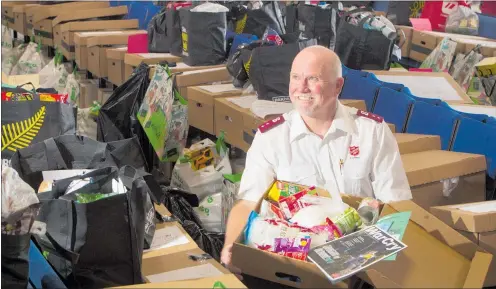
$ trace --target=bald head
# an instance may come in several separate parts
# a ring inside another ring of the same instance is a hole
[[[322,71],[326,76],[334,78],[342,77],[342,69],[341,62],[338,56],[331,50],[323,46],[317,45],[313,45],[305,48],[297,54],[293,62],[293,67],[296,66],[301,65],[301,63],[312,63],[318,66],[321,66]]]

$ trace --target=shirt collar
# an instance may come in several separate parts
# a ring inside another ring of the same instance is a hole
[[[333,121],[328,131],[324,137],[324,139],[330,134],[334,133],[336,130],[340,130],[346,133],[355,134],[357,133],[357,129],[354,121],[351,115],[346,107],[340,103],[339,99],[337,102],[337,110]],[[292,115],[291,118],[292,125],[290,131],[290,142],[292,142],[301,136],[309,134],[313,134],[307,127],[299,113],[295,111]]]

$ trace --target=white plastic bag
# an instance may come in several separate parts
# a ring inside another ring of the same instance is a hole
[[[469,7],[461,5],[458,5],[455,11],[448,15],[446,20],[446,24],[445,31],[449,33],[461,34],[472,35],[478,35],[479,22],[479,18],[477,14]]]
[[[80,135],[89,137],[95,140],[97,139],[97,123],[94,117],[91,113],[91,108],[79,108],[77,111],[77,134]]]
[[[2,51],[1,53],[2,59],[6,57],[6,55],[12,51],[13,47],[13,40],[10,29],[8,29],[8,27],[4,25],[2,25],[1,38],[1,47]]]
[[[59,62],[60,60],[59,56],[57,55],[39,72],[39,87],[44,88],[53,88],[59,93],[65,90],[68,74],[68,73],[64,65]]]
[[[209,165],[196,171],[191,168],[191,164],[189,162],[181,163],[181,158],[177,161],[172,173],[171,186],[180,188],[197,195],[200,200],[204,199],[206,197],[222,191],[224,185],[223,182],[224,181],[223,174],[232,175],[232,170],[229,159],[229,151],[226,149],[220,149],[220,152],[213,157],[219,160],[216,164]],[[204,143],[209,142],[213,144],[210,140],[204,140],[199,143]],[[213,152],[217,152],[215,145],[212,149]]]
[[[69,103],[73,105],[73,106],[77,106],[79,104],[80,92],[80,86],[76,78],[76,76],[74,72],[67,76],[66,84],[64,89],[63,90],[62,94],[67,94],[69,97]]]
[[[225,230],[222,226],[222,193],[217,193],[207,197],[202,200],[197,208],[193,208],[195,212],[201,221],[204,228],[209,232],[221,233]]]
[[[2,72],[6,74],[6,75],[10,75],[12,69],[17,63],[20,57],[24,52],[27,46],[26,44],[12,40],[9,29],[8,28],[6,32],[4,29],[5,26],[2,26],[2,53],[1,66]]]
[[[38,74],[46,65],[47,61],[39,49],[37,44],[31,41],[26,48],[26,49],[15,66],[13,68],[10,75]]]

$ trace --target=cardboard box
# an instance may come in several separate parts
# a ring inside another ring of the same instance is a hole
[[[213,68],[218,68],[225,67],[225,65],[221,64],[222,65],[206,66],[190,66],[182,62],[176,62],[174,67],[170,67],[172,73],[176,73],[195,70],[203,70]],[[145,59],[142,61],[150,65],[150,77],[152,76],[155,70],[155,65],[153,64],[157,64],[160,62],[155,60],[155,63],[151,60]],[[126,78],[130,76],[132,72],[136,67],[137,66],[128,64],[125,67],[125,72]],[[135,64],[137,60],[131,60],[129,61],[134,61]],[[132,55],[138,55],[136,54],[129,54]],[[178,57],[173,55],[172,55],[174,57]]]
[[[432,150],[441,150],[441,145],[440,136],[434,135],[409,134],[407,133],[396,133],[395,137],[397,141],[400,153],[401,154],[406,154],[425,151]]]
[[[128,30],[124,31],[118,31],[119,33],[108,35],[103,34],[91,36],[86,42],[87,47],[88,51],[88,70],[99,77],[103,78],[108,76],[107,67],[108,63],[107,62],[106,50],[111,46],[120,46],[127,45],[129,36],[137,34],[146,34],[146,31],[142,30]]]
[[[470,98],[450,74],[443,72],[416,72],[388,71],[366,70],[369,72],[373,73],[379,80],[387,82],[400,83],[409,88],[413,95],[420,97],[433,98],[438,98],[451,103],[473,103]]]
[[[130,288],[172,288],[176,289],[197,288],[212,288],[216,282],[220,282],[227,288],[233,289],[238,288],[246,288],[244,284],[233,274],[226,274],[220,276],[214,277],[204,278],[192,280],[181,281],[177,281],[162,283],[149,283],[134,285],[119,287],[111,287],[114,288],[123,288],[121,289]]]
[[[486,163],[484,155],[480,155],[438,150],[431,150],[417,153],[405,154],[401,156],[408,180],[412,191],[413,201],[422,207],[428,210],[433,206],[439,206],[471,202],[484,201],[486,194],[485,190],[486,174]]]
[[[27,9],[26,11],[28,34],[30,36],[34,33],[36,36],[41,35],[43,43],[52,43],[53,47],[53,36],[49,37],[53,33],[51,19],[61,14],[68,13],[73,14],[75,11],[80,12],[86,9],[96,9],[109,7],[110,3],[105,1],[99,2],[72,2],[50,5],[42,5]],[[38,23],[42,21],[44,23]],[[34,31],[31,30],[33,27]]]
[[[384,205],[381,214],[383,216],[399,212],[411,211],[411,217],[402,241],[409,247],[398,253],[396,261],[382,261],[373,265],[367,270],[358,274],[358,276],[378,288],[481,288],[486,277],[492,256],[460,234],[411,201],[402,201]],[[233,264],[241,269],[243,273],[286,285],[301,288],[330,288],[331,284],[319,269],[312,263],[293,259],[245,246],[241,235],[238,241],[234,244],[232,258]],[[359,197],[343,196],[343,200],[351,206],[356,208],[360,201]],[[295,276],[302,282],[293,282],[277,276]],[[318,189],[319,195],[328,196],[328,192]],[[259,202],[257,210],[261,207]]]
[[[409,58],[420,62],[424,61],[431,52],[436,48],[437,44],[437,36],[421,31],[414,30],[412,36],[410,51]]]
[[[85,108],[90,107],[93,103],[94,101],[98,101],[98,80],[88,80],[84,81],[80,81],[80,92],[79,107],[81,108]]]
[[[98,100],[102,105],[106,102],[113,92],[113,89],[111,88],[99,88],[98,91]]]
[[[125,82],[126,78],[124,76],[124,57],[127,52],[127,46],[123,47],[115,48],[109,48],[106,52],[107,56],[107,60],[108,80],[112,83],[118,86]]]
[[[193,86],[209,84],[218,84],[230,82],[231,77],[227,70],[226,66],[217,67],[204,69],[184,71],[176,76],[176,84],[182,96],[187,99],[188,98],[187,91],[187,86]],[[174,73],[177,72],[174,68],[170,70]],[[153,76],[150,72],[150,77]]]
[[[214,116],[214,101],[216,98],[225,97],[238,96],[242,94],[243,90],[235,87],[231,84],[221,84],[217,85],[210,85],[189,87],[187,88],[188,102],[188,121],[190,125],[210,134],[215,135]]]
[[[158,204],[154,203],[154,207],[156,212],[162,216],[165,217],[171,217],[171,214],[166,207],[162,204]]]
[[[432,207],[430,212],[442,221],[459,232],[478,245],[493,255],[493,261],[490,268],[489,273],[484,285],[487,287],[492,286],[496,286],[496,256],[496,201],[487,201],[479,203],[471,203],[459,205]]]
[[[484,41],[480,40],[468,39],[464,39],[463,42],[465,42],[465,52],[467,53],[474,49],[477,44],[479,44],[482,46],[481,49],[481,54],[485,57],[490,57],[494,56],[494,52],[496,51],[496,42],[494,41],[486,40]]]
[[[15,23],[15,21],[14,8],[18,6],[23,6],[23,4],[30,4],[35,2],[29,1],[31,2],[10,1],[2,1],[1,6],[2,11],[1,14],[3,19],[1,20],[5,20],[7,27],[14,29]]]
[[[396,26],[398,33],[400,37],[400,43],[404,43],[401,47],[401,55],[406,58],[410,57],[410,48],[411,50],[413,31],[414,31],[413,27],[405,26],[398,26],[400,25]]]
[[[22,2],[23,5],[17,5],[13,7],[14,23],[12,28],[19,33],[23,35],[27,35],[28,33],[27,28],[26,13],[26,9],[30,7],[39,6],[39,4],[23,4],[26,2]]]
[[[75,60],[75,45],[74,36],[75,32],[93,32],[109,30],[118,31],[131,29],[135,30],[139,28],[139,23],[137,19],[132,19],[128,20],[103,20],[70,22],[58,25],[54,29],[56,43],[61,49],[65,57],[69,60]],[[60,37],[58,37],[57,33],[60,29]]]
[[[388,126],[391,131],[391,132],[395,133],[396,131],[395,125],[390,123],[387,123]]]
[[[137,53],[135,54],[127,53],[124,59],[125,69],[124,67],[125,73],[125,77],[126,79],[132,74],[133,70],[143,62],[149,65],[158,64],[163,61],[166,61],[170,63],[174,63],[182,61],[182,58],[178,56],[175,56],[169,53]]]
[[[197,249],[198,247],[194,240],[191,238],[178,222],[167,222],[163,223],[157,223],[155,231],[155,234],[163,238],[164,242],[163,248],[157,249],[145,250],[143,253],[143,260],[159,256],[167,255],[172,254],[179,252]]]
[[[188,280],[199,279],[203,277],[217,277],[231,273],[214,259],[202,260],[194,260],[190,258],[191,255],[196,256],[205,254],[205,252],[198,248],[190,250],[177,252],[172,254],[165,255],[144,259],[142,265],[142,272],[146,279],[151,283],[157,283]]]

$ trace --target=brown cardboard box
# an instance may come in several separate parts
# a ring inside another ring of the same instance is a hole
[[[126,15],[128,12],[127,6],[117,6],[113,7],[94,9],[89,9],[80,11],[76,14],[72,13],[67,13],[61,14],[52,20],[53,32],[53,36],[54,44],[60,46],[62,42],[62,37],[61,26],[73,22],[84,25],[87,22],[84,20],[92,19],[95,21],[97,21],[103,17],[110,17],[122,15]],[[87,28],[85,31],[92,30]]]
[[[191,255],[198,256],[205,254],[205,252],[198,248],[190,250],[177,252],[172,254],[165,255],[144,259],[142,266],[142,272],[146,279],[151,283],[158,283],[174,281],[179,281],[197,279],[204,277],[202,273],[210,273],[208,277],[215,277],[231,273],[214,259],[202,260],[194,260],[190,258]],[[207,272],[204,270],[200,270],[203,272],[198,272],[198,266],[209,268]]]
[[[130,76],[133,70],[143,62],[149,65],[156,64],[160,63],[162,61],[166,61],[170,63],[178,62],[183,61],[181,57],[173,55],[169,53],[140,53],[132,54],[130,53],[125,55],[124,62],[125,66],[124,70],[126,80]]]
[[[190,66],[182,62],[176,62],[175,66],[171,66],[170,68],[172,73],[176,73],[195,70],[203,70],[213,68],[218,68],[225,67],[225,65],[201,66]],[[144,62],[150,65],[150,78],[152,77],[155,71],[155,65],[152,63],[153,61],[143,59]],[[128,78],[129,76],[135,68],[135,66],[127,64],[125,68],[125,74]],[[160,62],[156,61],[153,63],[157,64]]]
[[[405,26],[396,26],[398,33],[400,37],[400,44],[403,43],[401,47],[401,53],[402,57],[407,58],[411,57],[410,56],[410,48],[411,50],[413,31],[414,31],[413,27]]]
[[[123,31],[118,31],[119,33],[108,35],[103,34],[91,36],[86,42],[87,47],[88,51],[88,70],[92,73],[96,75],[101,78],[108,76],[107,67],[108,63],[107,62],[106,50],[108,49],[110,45],[116,46],[120,46],[127,45],[129,36],[139,34],[146,34],[146,31],[142,30],[127,30]]]
[[[14,28],[15,25],[14,8],[18,6],[23,6],[23,4],[29,4],[34,2],[26,2],[26,3],[18,1],[2,1],[1,6],[2,11],[1,13],[3,21],[4,19],[6,23],[8,28]]]
[[[184,71],[180,74],[176,76],[176,84],[182,96],[187,99],[187,86],[193,86],[217,83],[223,83],[229,81],[231,78],[225,66],[220,66],[222,67],[217,67],[204,69]],[[173,73],[177,71],[171,68],[171,70]],[[150,73],[150,77],[154,75]]]
[[[481,249],[451,228],[411,201],[402,201],[384,205],[381,214],[383,216],[399,212],[411,211],[411,217],[402,240],[409,247],[398,253],[395,261],[385,261],[379,262],[369,267],[367,271],[359,273],[359,277],[379,288],[481,288],[488,271],[492,256]],[[234,265],[240,268],[243,273],[286,285],[301,288],[331,288],[331,284],[321,271],[312,263],[288,258],[277,254],[268,253],[242,244],[242,234],[233,247],[232,260]],[[343,200],[351,206],[357,207],[361,199],[349,196],[343,196]],[[296,276],[301,280],[297,283],[277,277],[280,276]],[[319,189],[318,194],[324,196],[329,196],[327,192]]]
[[[171,215],[171,214],[166,207],[162,204],[154,204],[155,211],[161,215],[161,216],[166,217],[170,217]]]
[[[428,210],[433,206],[438,206],[481,201],[485,200],[485,177],[486,163],[484,155],[480,155],[438,150],[427,151],[401,155],[402,160],[412,192],[413,201],[422,207]],[[448,184],[448,178],[455,182]],[[443,190],[446,191],[447,197],[443,195]],[[447,188],[453,189],[450,193]]]
[[[179,252],[191,250],[199,248],[195,242],[182,227],[178,222],[166,222],[164,223],[157,223],[154,238],[163,238],[164,242],[162,246],[164,248],[159,248],[147,250],[143,251],[143,259],[147,259],[159,256],[167,255],[172,254]]]
[[[204,278],[192,280],[181,281],[177,281],[161,283],[149,283],[134,285],[118,287],[111,287],[114,288],[123,288],[121,289],[130,288],[167,288],[182,289],[193,288],[197,289],[204,288],[212,288],[216,282],[221,282],[226,288],[235,289],[235,288],[246,289],[245,285],[233,274],[224,274],[224,275],[213,277]]]
[[[36,36],[41,35],[43,43],[52,43],[53,47],[53,32],[50,18],[56,17],[61,14],[68,13],[73,13],[76,11],[80,12],[86,9],[96,9],[109,7],[109,2],[96,2],[98,1],[90,2],[83,1],[85,2],[72,2],[50,5],[42,5],[27,9],[26,14],[28,33],[31,36],[33,32],[30,28],[34,28],[34,32]],[[40,24],[41,20],[44,22]]]
[[[115,48],[109,48],[106,52],[107,56],[107,60],[108,80],[112,83],[118,86],[125,82],[124,71],[124,58],[127,51],[127,46],[123,47]]]
[[[496,42],[477,42],[473,43],[466,43],[465,48],[466,46],[465,53],[466,53],[470,52],[473,48],[474,49],[477,44],[481,44],[481,54],[485,57],[492,57],[496,51]]]
[[[79,107],[82,108],[86,108],[91,106],[93,102],[94,101],[98,101],[98,80],[88,80],[84,81],[80,81],[80,92]]]
[[[397,141],[400,153],[401,154],[406,154],[424,151],[433,150],[441,150],[441,146],[440,137],[436,135],[426,135],[416,134],[400,133],[396,133],[395,137]]]
[[[37,6],[40,4],[25,4],[25,2],[22,2],[22,5],[17,5],[13,7],[14,23],[12,28],[19,33],[23,35],[27,35],[28,31],[27,31],[26,10],[27,8]]]
[[[467,94],[453,78],[450,74],[443,72],[431,72],[387,71],[367,70],[367,71],[375,74],[379,80],[403,84],[411,90],[412,94],[421,97],[423,92],[430,91],[436,91],[436,94],[430,95],[440,99],[449,101],[451,103],[473,103]],[[415,93],[420,90],[422,93]],[[429,78],[427,83],[425,78]],[[443,95],[438,91],[442,91]]]
[[[485,250],[496,256],[496,201],[487,201],[485,202],[464,204],[460,205],[433,207],[430,210],[432,214],[451,227],[458,231]],[[492,286],[496,286],[496,257],[493,257],[493,261],[488,276],[484,285],[487,287]]]
[[[242,94],[242,89],[237,88],[230,84],[220,84],[216,85],[210,85],[189,87],[187,88],[188,102],[188,120],[190,125],[208,133],[215,135],[214,116],[214,101],[216,98],[225,97],[238,96]]]
[[[421,31],[414,30],[412,36],[409,58],[420,62],[424,61],[431,52],[436,48],[437,44],[437,36]]]
[[[75,38],[74,36],[75,32],[93,32],[109,30],[118,31],[131,29],[135,30],[139,27],[139,23],[137,19],[131,19],[129,20],[107,20],[85,21],[70,22],[57,25],[57,29],[54,28],[55,38],[56,45],[60,47],[65,57],[69,60],[75,60]],[[56,34],[60,29],[60,37]]]
[[[113,92],[113,89],[111,88],[99,88],[98,91],[98,100],[102,105],[106,102]]]

